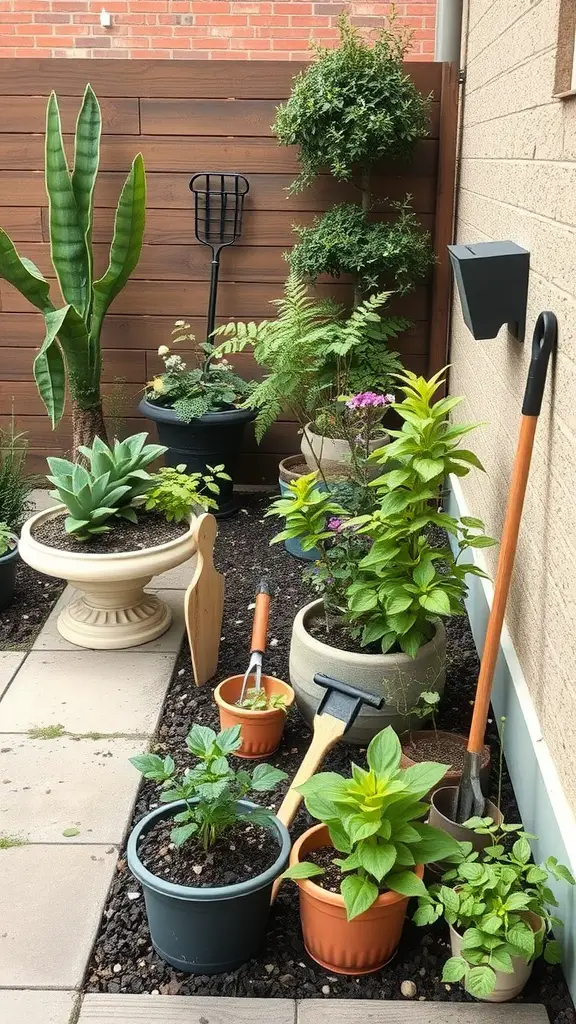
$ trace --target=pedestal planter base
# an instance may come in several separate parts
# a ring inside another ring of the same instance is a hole
[[[106,650],[129,648],[152,641],[167,631],[171,624],[172,614],[168,606],[155,595],[145,593],[141,588],[128,594],[124,591],[116,595],[117,603],[115,607],[104,604],[104,597],[93,592],[87,593],[71,602],[59,615],[57,626],[60,633],[64,638],[77,645]],[[72,586],[79,587],[75,581],[70,581]],[[149,579],[142,581],[144,586],[149,583]]]

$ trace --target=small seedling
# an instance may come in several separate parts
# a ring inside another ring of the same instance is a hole
[[[42,726],[33,726],[28,732],[29,737],[33,739],[38,739],[49,740],[61,737],[65,732],[65,727],[59,723],[54,725]]]
[[[431,718],[436,742],[438,745],[438,733],[436,721],[436,713],[440,701],[440,697],[439,693],[432,691],[424,691],[420,693],[417,703],[408,711],[410,727],[410,740],[412,743],[411,726],[412,718],[422,719]]]
[[[286,711],[286,699],[284,695],[280,694],[267,694],[264,689],[251,688],[247,690],[244,700],[237,702],[237,706],[247,709],[259,711],[278,710]]]

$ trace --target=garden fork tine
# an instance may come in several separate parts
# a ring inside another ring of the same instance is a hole
[[[250,660],[246,671],[244,675],[240,697],[240,703],[244,700],[247,688],[261,690],[262,662],[266,645],[266,640],[270,603],[270,592],[267,580],[262,580],[256,598],[251,643]],[[254,686],[248,686],[251,675],[254,680]]]

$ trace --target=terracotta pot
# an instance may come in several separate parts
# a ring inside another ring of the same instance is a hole
[[[195,528],[196,518],[191,515],[188,530],[172,540],[154,547],[125,552],[97,554],[83,552],[80,544],[73,550],[61,550],[42,543],[34,537],[34,528],[66,512],[65,506],[59,505],[33,515],[23,526],[19,547],[20,554],[23,560],[42,573],[66,580],[79,592],[60,614],[57,624],[59,633],[67,640],[81,647],[92,649],[122,649],[146,643],[163,634],[171,624],[171,609],[155,594],[148,593],[143,590],[153,577],[186,561],[196,553]]]
[[[319,465],[326,478],[345,477],[350,475],[351,457],[351,450],[349,442],[344,439],[331,438],[317,433],[312,429],[312,424],[308,423],[304,428],[301,445],[301,451],[311,471],[317,470]],[[371,441],[369,445],[370,452],[374,452],[390,442],[389,434],[385,434]],[[381,474],[382,468],[378,463],[374,463],[368,470],[368,479],[374,479]]]
[[[401,737],[402,753],[400,766],[405,769],[417,763],[433,760],[445,763],[443,756],[431,756],[429,752],[423,757],[416,761],[410,755],[412,744],[418,747],[419,742],[433,742],[440,741],[440,750],[443,739],[460,746],[465,754],[467,747],[468,739],[464,736],[438,730],[418,730]],[[433,788],[427,796],[429,800],[433,793],[440,788],[459,786],[463,769],[450,769],[436,787]],[[486,744],[482,751],[480,776],[483,790],[485,792],[489,779],[491,759],[491,750]]]
[[[244,675],[235,675],[224,680],[215,689],[214,698],[219,710],[221,729],[241,725],[242,746],[235,752],[235,756],[250,759],[254,759],[266,757],[274,752],[280,743],[286,719],[286,713],[283,709],[257,710],[238,707],[236,703],[240,696]],[[294,701],[294,691],[288,684],[272,676],[262,675],[262,685],[268,695],[280,694],[285,697],[286,711]]]
[[[322,673],[376,695],[384,695],[401,689],[408,708],[414,706],[422,690],[433,690],[441,695],[444,689],[445,677],[445,629],[441,620],[437,620],[435,637],[419,650],[414,659],[404,653],[379,655],[345,651],[317,639],[308,632],[307,623],[314,615],[323,614],[323,602],[319,599],[309,604],[298,612],[294,621],[290,651],[290,681],[294,689],[297,706],[304,719],[311,724],[325,690],[313,683],[315,673]],[[390,724],[399,733],[405,732],[409,721],[391,704],[386,704],[379,710],[363,706],[355,722],[345,735],[345,741],[364,746],[379,732]]]
[[[499,1002],[509,1001],[521,993],[528,981],[531,975],[534,961],[528,961],[521,957],[512,957],[513,972],[509,974],[496,970],[496,986],[493,992],[485,997],[480,1001]],[[462,944],[462,936],[449,924],[452,955],[456,957],[461,956]],[[531,912],[527,912],[524,916],[536,934],[544,924],[539,916]]]
[[[460,842],[465,841],[472,843],[473,849],[478,852],[484,849],[492,843],[492,837],[488,835],[479,835],[464,826],[453,821],[451,817],[455,805],[458,786],[437,788],[432,797],[429,818],[429,824],[446,832]],[[501,812],[491,801],[486,800],[486,816],[490,816],[495,822],[500,823],[503,819]]]
[[[381,894],[371,908],[351,921],[347,921],[343,897],[322,888],[311,879],[297,880],[300,897],[300,913],[305,946],[309,955],[326,970],[340,974],[359,975],[375,972],[382,968],[396,952],[401,937],[409,899],[392,892]],[[327,826],[319,824],[305,832],[293,845],[290,860],[290,865],[306,860],[309,852],[316,848],[331,845]],[[417,865],[414,870],[420,879],[423,875],[423,865]]]

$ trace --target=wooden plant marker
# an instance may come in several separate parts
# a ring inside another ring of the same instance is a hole
[[[198,518],[194,535],[197,549],[197,562],[194,575],[185,595],[185,619],[195,682],[198,687],[204,684],[215,674],[217,668],[223,612],[225,577],[215,569],[213,559],[214,544],[217,534],[217,525],[214,515],[205,512]]]

